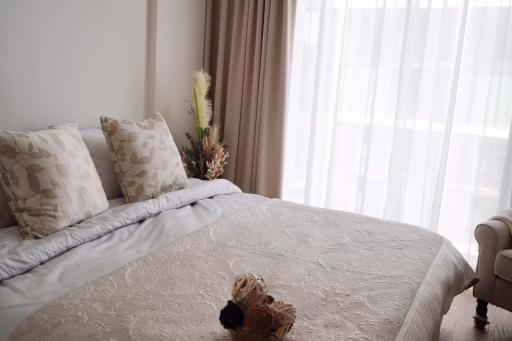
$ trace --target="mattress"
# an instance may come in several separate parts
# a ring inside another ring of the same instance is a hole
[[[112,209],[45,241],[21,241],[16,239],[16,231],[10,230],[0,237],[0,329],[2,338],[23,339],[90,339],[219,340],[227,339],[228,335],[218,323],[218,313],[228,298],[233,279],[238,273],[255,272],[265,277],[274,295],[297,306],[297,320],[289,338],[295,340],[377,339],[382,340],[428,340],[436,338],[443,315],[454,296],[475,282],[475,274],[449,242],[438,235],[417,227],[341,212],[312,208],[242,193],[227,180],[206,183],[192,183],[184,189],[138,204],[112,203]]]

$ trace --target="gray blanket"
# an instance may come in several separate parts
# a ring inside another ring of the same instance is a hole
[[[25,272],[73,248],[101,237],[119,228],[145,220],[168,210],[180,208],[206,198],[222,195],[237,193],[241,192],[239,188],[225,180],[216,180],[211,182],[189,181],[184,189],[168,193],[157,198],[142,202],[127,204],[111,209],[74,226],[62,230],[43,239],[31,240],[19,240],[15,242],[0,239],[0,282],[7,279]]]

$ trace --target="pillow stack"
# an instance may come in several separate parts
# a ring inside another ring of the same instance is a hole
[[[81,134],[76,124],[66,124],[39,131],[29,132],[0,131],[0,208],[2,212],[1,227],[14,224],[12,217],[4,205],[6,200],[25,239],[41,238],[107,210],[109,205],[107,199],[119,197],[121,190],[127,202],[136,202],[153,198],[163,193],[182,188],[187,178],[179,153],[164,119],[159,114],[150,119],[138,122],[134,121],[120,120],[104,116],[100,119],[104,136],[99,129],[85,131]]]

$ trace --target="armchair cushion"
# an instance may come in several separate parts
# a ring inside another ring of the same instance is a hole
[[[512,249],[505,250],[499,251],[496,257],[495,268],[495,274],[500,277],[512,283]]]

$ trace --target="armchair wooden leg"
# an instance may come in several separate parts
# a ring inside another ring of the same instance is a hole
[[[485,329],[485,326],[489,323],[488,320],[487,316],[488,308],[487,310],[488,302],[484,301],[480,299],[477,299],[476,315],[474,317],[474,323],[476,328],[481,330]]]

